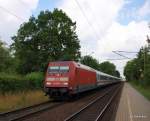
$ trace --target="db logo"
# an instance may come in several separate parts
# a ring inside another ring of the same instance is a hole
[[[59,76],[59,74],[56,75]]]

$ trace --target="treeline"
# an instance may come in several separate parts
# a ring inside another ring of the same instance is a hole
[[[142,47],[138,53],[136,58],[132,60],[127,62],[126,67],[125,65],[124,74],[125,76],[127,81],[132,81],[140,85],[146,86],[150,86],[150,49],[147,47]]]
[[[54,9],[52,12],[47,10],[48,11],[41,11],[37,17],[31,16],[28,22],[23,23],[18,30],[16,34],[12,37],[13,43],[8,48],[5,43],[0,40],[0,92],[4,93],[8,91],[13,91],[31,89],[37,89],[42,87],[42,82],[44,79],[44,75],[47,68],[48,62],[53,61],[72,60],[77,61],[81,61],[82,64],[88,65],[96,69],[112,75],[119,76],[119,72],[116,69],[115,65],[111,63],[106,62],[99,64],[98,61],[90,56],[81,57],[80,46],[80,42],[76,33],[76,22],[73,22],[62,10]]]
[[[95,69],[103,72],[114,76],[120,77],[120,74],[118,70],[116,70],[116,66],[112,63],[108,62],[110,61],[104,61],[106,62],[98,63],[100,62],[91,56],[89,55],[82,57],[81,58],[80,62],[85,65],[87,65]]]

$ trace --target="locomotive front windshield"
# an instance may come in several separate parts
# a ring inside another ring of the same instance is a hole
[[[60,73],[65,73],[69,72],[69,66],[60,66]]]
[[[48,73],[58,73],[59,71],[59,66],[52,66],[48,68]]]
[[[65,73],[69,72],[69,66],[50,66],[48,69],[48,73]]]

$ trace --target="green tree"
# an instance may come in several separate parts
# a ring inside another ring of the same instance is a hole
[[[99,70],[99,63],[96,59],[89,55],[85,55],[87,56],[83,56],[80,61],[82,64],[89,66],[94,69]]]
[[[0,40],[0,72],[5,72],[9,70],[9,69],[12,65],[12,62],[11,64],[12,60],[9,49],[5,46],[5,43]]]
[[[117,75],[116,72],[116,68],[114,64],[107,61],[104,62],[103,62],[99,65],[99,69],[103,72],[114,76],[118,76],[120,75],[120,73]]]
[[[135,78],[136,74],[135,72],[136,70],[136,65],[137,67],[135,60],[130,60],[132,61],[128,61],[124,69],[124,74],[126,78],[127,81],[130,81],[135,80],[136,76]]]
[[[149,76],[150,70],[150,55],[148,51],[148,48],[146,47],[142,47],[138,53],[136,58],[129,61],[127,63],[124,69],[124,74],[127,80],[130,81],[136,81],[136,83],[144,85],[150,84],[150,80]]]
[[[53,12],[47,11],[41,11],[37,18],[33,17],[34,16],[30,17],[29,21],[21,25],[19,30],[18,31],[16,36],[15,36],[11,38],[15,41],[12,45],[12,47],[15,51],[15,56],[19,61],[19,66],[18,70],[22,73],[26,73],[34,71],[43,71],[43,70],[49,61],[66,60],[78,60],[80,57],[80,47],[79,40],[76,33],[76,23],[71,20],[62,10],[54,9],[54,11]]]
[[[143,57],[143,62],[144,60],[143,64],[143,68],[142,72],[144,76],[143,80],[141,80],[141,82],[143,85],[150,85],[150,49],[148,47],[144,47],[146,48],[142,49],[143,51],[143,55],[142,53]],[[142,82],[143,82],[144,83],[142,83]]]
[[[118,70],[117,72],[115,65],[114,64],[107,61],[102,63],[99,63],[98,60],[97,60],[91,56],[89,55],[85,55],[87,56],[83,56],[80,61],[82,64],[92,67],[92,68],[103,72],[114,76],[120,77],[120,74]]]

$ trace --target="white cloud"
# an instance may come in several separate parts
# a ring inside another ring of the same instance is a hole
[[[142,16],[142,17],[146,15],[150,15],[150,1],[148,0],[146,0],[144,4],[138,11],[138,15]]]
[[[1,15],[0,24],[0,35],[1,39],[8,43],[9,45],[11,42],[11,36],[13,36],[16,32],[22,22],[27,21],[30,16],[32,15],[32,11],[35,10],[38,4],[38,0],[0,0],[0,17]],[[16,16],[18,17],[15,17]]]
[[[146,33],[147,35],[149,31],[148,28],[147,21],[143,21],[135,22],[137,21],[132,21],[127,25],[122,25],[116,21],[119,14],[119,12],[123,7],[125,4],[129,4],[130,3],[125,0],[78,0],[79,3],[85,13],[87,17],[90,22],[91,26],[88,25],[86,20],[75,0],[71,1],[72,0],[62,0],[59,4],[59,8],[63,9],[73,20],[77,22],[77,33],[79,36],[80,41],[81,39],[81,50],[83,55],[85,54],[89,54],[94,51],[94,55],[98,60],[102,61],[107,58],[121,58],[111,52],[114,50],[137,51],[138,51],[140,47],[146,43]],[[123,72],[123,68],[127,60],[122,60],[124,61],[112,61],[117,67],[122,74]],[[127,55],[130,57],[135,57],[135,53],[134,55]],[[96,35],[100,35],[97,38]],[[94,29],[91,28],[93,27]]]
[[[85,51],[90,51],[93,49],[93,48],[106,32],[109,27],[117,16],[118,12],[124,4],[124,1],[122,0],[82,0],[78,0],[79,3],[86,15],[88,19],[89,22],[90,20],[90,25],[89,25],[84,16],[79,8],[79,7],[75,1],[76,0],[62,0],[62,1],[59,6],[59,8],[62,8],[73,20],[77,22],[77,34],[78,34],[82,44],[82,50],[86,50],[82,52],[85,53]],[[91,48],[92,46],[92,49]]]
[[[146,35],[150,32],[148,28],[148,23],[145,21],[137,22],[133,21],[131,22],[127,25],[121,25],[121,24],[114,21],[112,25],[108,29],[107,33],[98,43],[99,47],[101,44],[101,48],[98,48],[100,53],[104,55],[106,55],[113,51],[113,50],[117,50],[134,51],[138,51],[139,48],[145,44],[146,44]],[[100,42],[103,41],[103,43]]]
[[[109,28],[107,34],[100,40],[102,41],[98,41],[97,50],[97,56],[105,58],[117,59],[122,57],[120,57],[112,53],[112,51],[119,50],[127,51],[132,52],[138,52],[140,48],[146,44],[146,35],[150,33],[150,31],[148,28],[148,22],[144,21],[138,22],[133,21],[126,25],[122,25],[116,22],[113,22],[112,26]],[[112,62],[116,65],[118,70],[123,74],[123,69],[125,65],[128,60],[118,60],[116,61],[110,61]],[[120,53],[126,55],[127,57],[132,58],[136,56],[136,53],[129,54],[125,53]]]

